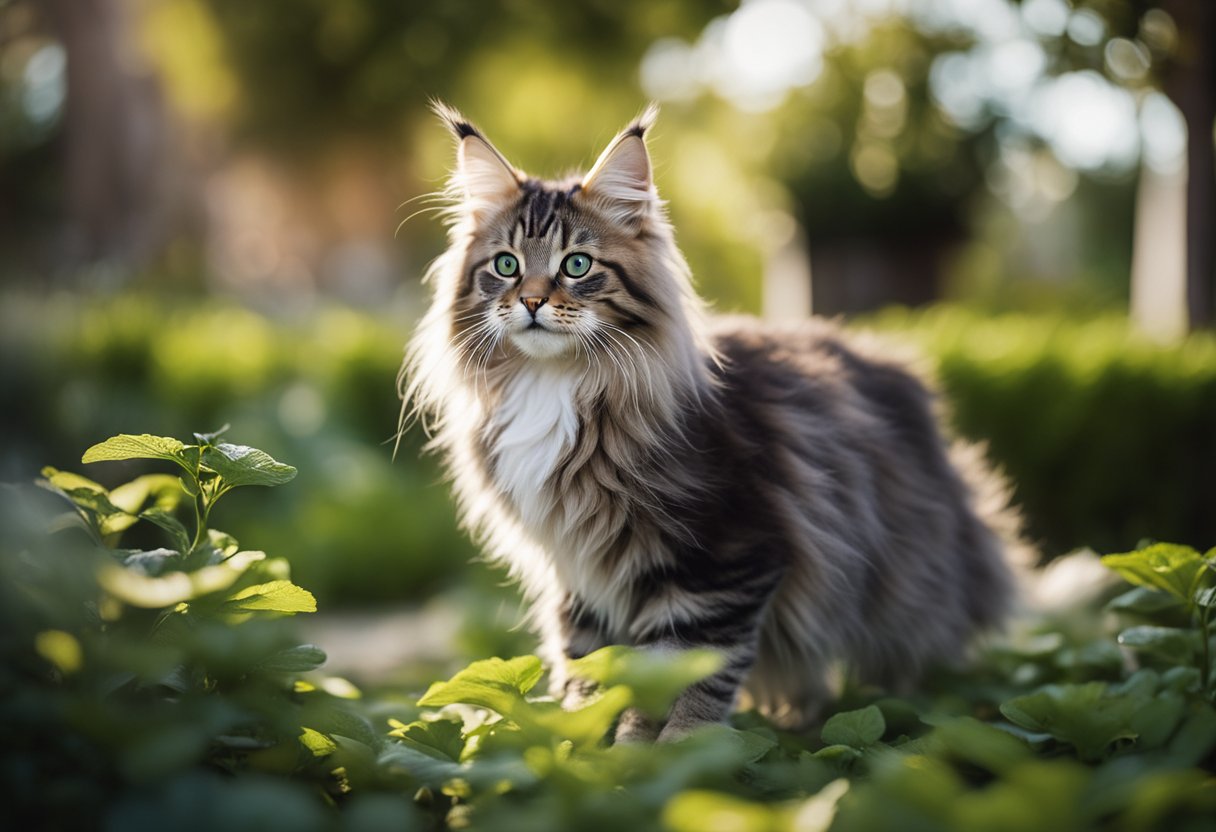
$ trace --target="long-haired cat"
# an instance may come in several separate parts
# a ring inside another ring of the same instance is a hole
[[[567,676],[564,662],[611,643],[661,651],[705,646],[721,653],[723,669],[682,693],[661,726],[627,711],[616,739],[670,738],[727,716],[744,687],[761,710],[785,725],[806,724],[828,696],[827,673],[839,661],[860,680],[906,687],[929,665],[957,661],[973,635],[998,624],[1009,607],[1013,586],[1002,539],[1014,540],[1017,525],[1001,486],[975,454],[948,453],[934,418],[932,394],[904,366],[824,321],[775,332],[748,320],[709,320],[655,190],[645,136],[655,117],[653,107],[618,135],[585,176],[552,182],[524,176],[457,111],[435,105],[458,142],[457,164],[450,183],[449,248],[432,267],[433,304],[413,337],[402,373],[403,396],[424,416],[450,470],[464,519],[490,554],[506,563],[521,583],[542,632],[555,695],[571,695],[585,687]]]

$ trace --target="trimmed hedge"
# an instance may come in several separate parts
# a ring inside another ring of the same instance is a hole
[[[189,435],[189,430],[231,422],[235,433],[300,467],[299,482],[259,503],[258,511],[224,506],[219,522],[239,537],[272,536],[323,605],[419,598],[456,579],[466,579],[476,550],[457,529],[448,490],[433,459],[420,458],[421,431],[407,433],[395,463],[390,450],[399,408],[394,381],[412,313],[372,315],[330,305],[287,319],[273,319],[223,299],[174,299],[132,294],[100,301],[65,295],[37,299],[6,295],[0,329],[0,377],[9,401],[20,403],[0,413],[7,444],[0,453],[0,480],[29,481],[44,464],[71,468],[75,450],[124,430]],[[918,345],[936,366],[959,434],[990,443],[990,454],[1013,478],[1032,533],[1048,556],[1082,545],[1108,550],[1127,550],[1148,534],[1208,546],[1216,542],[1216,341],[1207,335],[1167,349],[1133,336],[1120,317],[1078,321],[1061,316],[1017,315],[986,317],[954,306],[919,312],[889,311],[864,323]],[[109,480],[120,482],[129,473],[117,464]]]
[[[1216,543],[1216,339],[1209,334],[1193,336],[1177,346],[1162,346],[1131,330],[1125,318],[1113,316],[1078,321],[1061,315],[986,315],[947,305],[921,312],[889,310],[868,323],[912,341],[932,360],[959,435],[989,443],[989,456],[1009,474],[1028,519],[1029,530],[1049,556],[1084,545],[1107,551],[1131,548],[1150,535],[1167,540],[1188,540],[1205,547]]]

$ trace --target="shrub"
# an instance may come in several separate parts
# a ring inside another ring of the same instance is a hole
[[[1126,548],[1154,535],[1160,538],[1216,542],[1216,511],[1212,511],[1212,477],[1216,467],[1216,337],[1197,335],[1177,346],[1163,347],[1131,331],[1125,319],[1112,317],[1087,320],[1041,315],[984,316],[958,307],[941,307],[922,312],[890,310],[869,322],[878,328],[914,341],[933,362],[958,434],[988,443],[991,457],[1009,474],[1031,529],[1048,556],[1086,545],[1102,550]]]

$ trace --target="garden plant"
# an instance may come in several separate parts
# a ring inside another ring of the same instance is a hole
[[[118,435],[87,450],[82,461],[140,474],[113,489],[75,473],[46,468],[38,487],[4,486],[0,566],[0,720],[6,732],[0,766],[6,828],[78,829],[371,830],[834,830],[1211,829],[1216,812],[1216,676],[1213,672],[1212,622],[1216,600],[1216,552],[1158,542],[1102,561],[1127,584],[1086,605],[1023,617],[1010,637],[988,643],[970,667],[936,675],[921,693],[901,698],[849,685],[817,731],[804,734],[779,732],[744,707],[732,720],[672,744],[611,746],[606,739],[619,712],[631,705],[660,716],[682,687],[716,669],[713,654],[690,653],[673,662],[611,647],[581,659],[581,673],[600,682],[600,694],[579,710],[565,711],[541,692],[544,668],[535,656],[483,657],[425,691],[368,689],[323,673],[324,651],[294,638],[292,617],[317,608],[312,594],[291,582],[287,559],[248,549],[211,525],[213,508],[233,491],[256,503],[246,486],[281,486],[295,477],[295,469],[217,432],[180,440],[150,435]]]

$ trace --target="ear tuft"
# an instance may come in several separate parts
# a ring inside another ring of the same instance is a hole
[[[512,196],[518,192],[521,178],[517,171],[471,122],[466,119],[455,109],[436,99],[431,99],[431,109],[452,132],[458,141],[457,164],[452,176],[452,184],[463,198],[468,209],[474,211],[484,206]]]
[[[436,98],[431,98],[429,104],[432,111],[452,132],[458,140],[471,136],[481,137],[481,132],[456,109]]]
[[[655,102],[650,102],[640,115],[622,132],[625,134],[633,135],[639,138],[644,138],[645,133],[652,127],[657,120],[659,113],[659,105]]]

